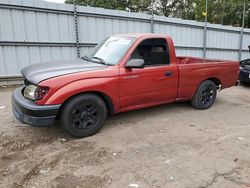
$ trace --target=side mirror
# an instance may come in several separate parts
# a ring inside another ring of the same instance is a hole
[[[128,61],[125,66],[127,68],[144,68],[145,64],[144,60],[142,59],[132,59]]]

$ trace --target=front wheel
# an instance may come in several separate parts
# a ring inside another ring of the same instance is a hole
[[[66,102],[66,103],[63,107],[60,117],[60,123],[63,128],[71,135],[75,137],[81,138],[85,137],[90,136],[98,132],[102,127],[106,119],[107,115],[107,110],[106,106],[104,102],[99,96],[92,94],[84,94],[75,97]]]
[[[209,80],[205,80],[207,81],[202,82],[194,96],[192,100],[192,106],[198,109],[202,109],[201,110],[210,108],[213,104],[215,101],[217,93],[217,91],[215,83]]]

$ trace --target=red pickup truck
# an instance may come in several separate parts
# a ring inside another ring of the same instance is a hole
[[[212,106],[216,98],[217,91],[226,88],[236,86],[239,73],[239,62],[233,61],[210,60],[191,57],[176,57],[175,50],[172,39],[169,36],[156,34],[124,34],[109,37],[101,43],[88,55],[73,61],[66,61],[52,62],[37,64],[24,68],[21,72],[25,79],[25,85],[17,89],[13,92],[12,101],[13,112],[16,118],[22,122],[35,126],[48,126],[58,119],[62,127],[70,134],[76,137],[84,137],[92,135],[98,132],[104,124],[107,114],[111,114],[133,110],[176,101],[191,101],[192,106],[198,109],[206,109]]]

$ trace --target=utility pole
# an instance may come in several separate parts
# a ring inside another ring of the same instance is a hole
[[[184,6],[185,16],[186,21],[187,19],[187,0],[184,0]]]
[[[239,55],[238,60],[241,61],[242,54],[242,50],[243,38],[244,25],[245,19],[245,2],[244,0],[243,9],[243,13],[242,17],[243,15],[242,22],[242,27],[240,33],[240,42],[239,45],[240,43],[239,48]]]
[[[222,12],[221,23],[223,26],[224,21],[225,7],[225,0],[223,0],[222,7]]]
[[[206,52],[207,48],[206,50],[207,40],[207,18],[208,12],[207,14],[208,4],[208,0],[206,0],[205,9],[205,19],[204,28],[203,43],[203,58],[206,58]]]

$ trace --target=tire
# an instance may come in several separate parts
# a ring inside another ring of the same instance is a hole
[[[62,109],[60,117],[60,123],[62,127],[66,130],[66,132],[73,136],[78,138],[82,138],[87,137],[93,135],[98,132],[102,127],[103,126],[107,116],[107,109],[106,105],[102,99],[98,96],[93,94],[84,94],[75,97],[66,102]]]
[[[207,109],[211,107],[215,101],[217,94],[217,90],[216,86],[214,82],[209,80],[205,80],[207,81],[202,82],[195,94],[191,102],[192,106],[198,109],[202,110]]]

